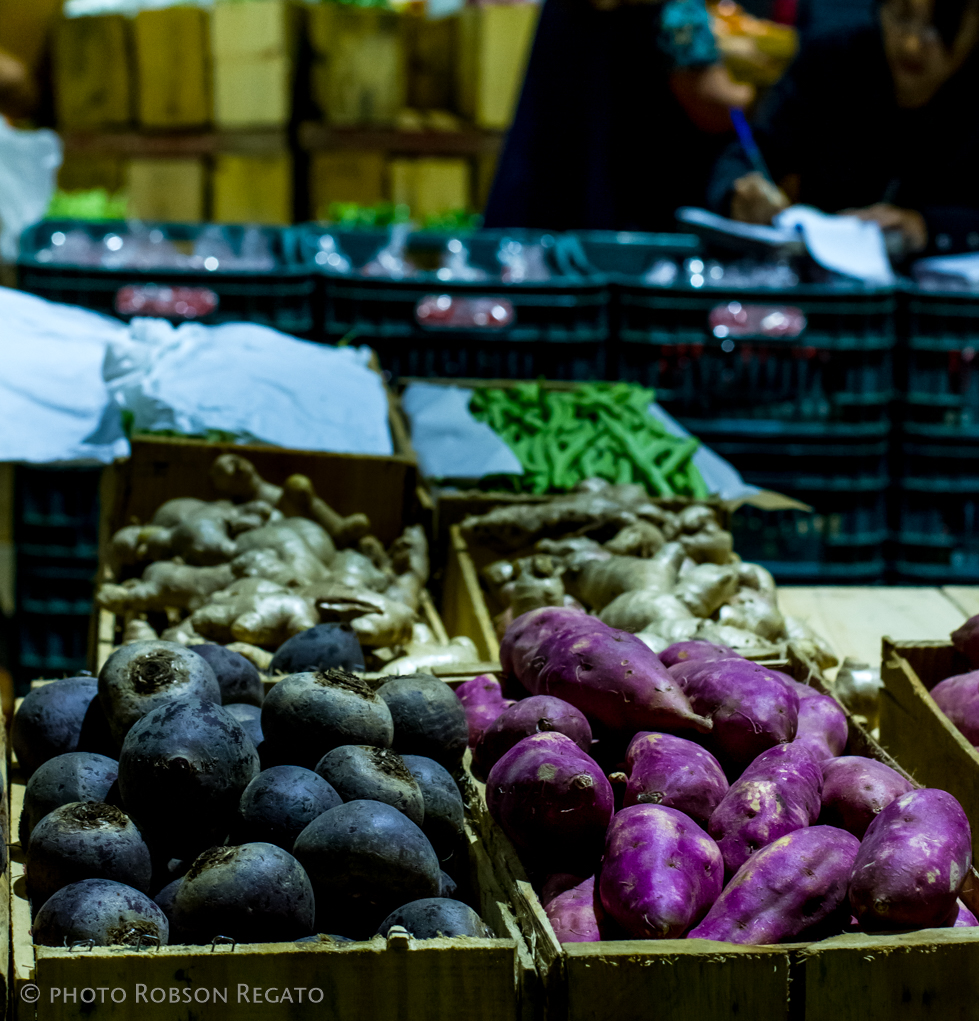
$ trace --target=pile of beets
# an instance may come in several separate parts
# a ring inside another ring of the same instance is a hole
[[[546,607],[523,614],[508,628],[500,650],[505,690],[489,675],[464,683],[456,692],[466,709],[475,775],[485,780],[488,809],[517,850],[561,942],[689,937],[749,944],[818,939],[848,931],[889,931],[979,924],[958,898],[971,866],[971,831],[964,810],[950,794],[938,789],[918,789],[895,769],[863,756],[843,756],[848,737],[847,719],[835,698],[703,640],[678,643],[657,656],[641,640],[574,609]]]
[[[98,676],[62,679],[30,691],[14,718],[11,743],[28,778],[20,827],[35,944],[207,944],[220,935],[241,942],[360,940],[402,925],[417,938],[492,935],[464,899],[468,859],[461,794],[451,773],[461,767],[469,732],[464,708],[445,683],[427,675],[388,678],[376,689],[356,673],[301,663],[265,695],[261,677],[248,660],[218,645],[183,646],[160,640],[124,645],[109,658]],[[291,639],[303,654],[324,644],[308,634]]]

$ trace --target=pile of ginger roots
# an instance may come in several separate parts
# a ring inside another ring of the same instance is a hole
[[[765,567],[745,562],[733,551],[733,535],[721,527],[715,508],[708,503],[653,504],[641,485],[614,485],[599,479],[588,479],[569,494],[544,503],[502,506],[463,521],[461,532],[472,547],[507,555],[483,568],[482,580],[502,611],[495,619],[500,632],[517,616],[537,607],[568,605],[583,608],[614,628],[633,632],[657,653],[679,640],[704,639],[749,655],[782,654],[789,640],[823,670],[839,662],[830,646],[803,621],[780,613],[775,582]]]
[[[409,526],[387,551],[373,534],[365,513],[342,517],[317,495],[309,477],[293,474],[281,487],[264,481],[249,460],[232,453],[217,457],[210,471],[211,483],[222,499],[176,498],[161,505],[150,523],[125,526],[112,537],[108,555],[112,580],[102,583],[96,595],[100,607],[127,619],[123,642],[160,638],[188,645],[210,642],[225,645],[244,655],[261,670],[267,670],[274,650],[290,637],[324,622],[344,622],[352,628],[364,651],[368,668],[395,675],[436,666],[478,661],[475,645],[466,637],[439,640],[419,613],[429,572],[428,542],[421,526]],[[167,625],[159,634],[147,618],[161,615]]]

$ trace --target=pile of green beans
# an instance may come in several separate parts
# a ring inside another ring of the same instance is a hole
[[[599,477],[618,484],[641,483],[655,496],[704,498],[709,494],[698,469],[691,462],[700,441],[673,436],[647,411],[655,392],[632,384],[620,383],[583,384],[571,390],[548,389],[537,383],[524,383],[505,389],[475,389],[469,408],[477,419],[488,424],[508,444],[524,468],[524,474],[500,480],[518,491],[540,494],[568,491],[584,479]]]

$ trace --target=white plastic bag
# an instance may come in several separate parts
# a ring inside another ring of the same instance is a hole
[[[56,184],[56,173],[62,162],[62,148],[60,139],[54,132],[46,129],[31,131],[14,129],[0,116],[0,259],[11,262],[17,258],[20,234],[25,228],[41,219],[49,206]]]

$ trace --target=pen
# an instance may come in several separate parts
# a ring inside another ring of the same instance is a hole
[[[764,176],[767,180],[772,181],[771,175],[768,169],[763,156],[754,138],[753,134],[742,109],[734,107],[729,110],[732,123],[738,136],[739,141],[754,170]]]

